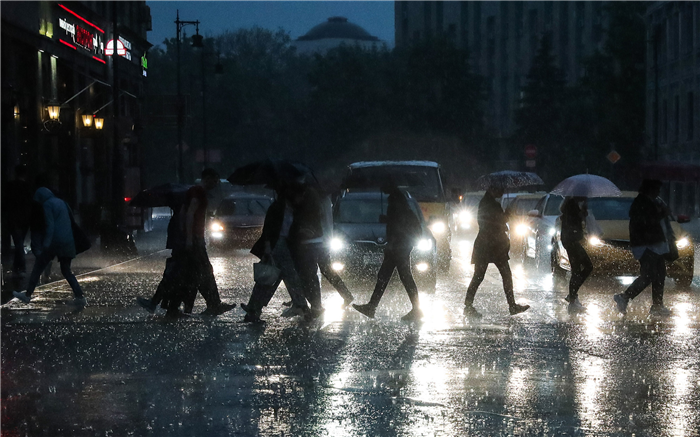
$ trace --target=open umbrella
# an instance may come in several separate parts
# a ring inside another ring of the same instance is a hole
[[[280,183],[310,183],[317,182],[312,170],[304,164],[298,162],[287,160],[272,160],[271,159],[256,162],[237,168],[227,179],[232,185],[263,185],[276,186]]]
[[[497,186],[502,188],[505,190],[530,186],[543,185],[544,183],[542,179],[536,174],[531,172],[515,171],[506,170],[492,173],[480,176],[477,180],[477,184],[480,189],[487,189],[492,186]]]
[[[617,186],[609,180],[601,176],[586,174],[579,174],[568,178],[559,183],[550,193],[564,196],[585,197],[609,197],[620,196],[621,192]]]
[[[147,189],[141,191],[130,201],[129,206],[134,207],[157,207],[179,205],[185,202],[185,194],[191,185],[171,183],[167,183],[162,185],[157,186]]]

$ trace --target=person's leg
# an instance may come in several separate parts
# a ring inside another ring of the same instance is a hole
[[[419,304],[418,289],[415,281],[412,275],[410,263],[410,259],[411,247],[407,248],[403,248],[397,251],[396,260],[396,267],[399,277],[407,292],[409,298],[414,309],[419,308]]]
[[[205,301],[208,308],[212,307],[216,307],[221,304],[221,300],[213,271],[213,267],[210,262],[203,242],[194,245],[192,250],[194,267],[197,269],[194,272],[195,284]]]
[[[653,253],[652,262],[653,275],[652,278],[652,299],[653,305],[655,305],[663,307],[664,284],[666,276],[666,266],[664,257]]]
[[[35,289],[38,283],[42,273],[46,267],[50,263],[53,258],[54,254],[49,251],[44,251],[39,254],[36,258],[32,271],[29,277],[27,288],[26,293],[25,291],[26,296],[31,296]]]
[[[651,251],[647,250],[639,260],[640,266],[640,276],[627,288],[623,294],[624,297],[629,300],[633,299],[641,293],[651,282],[656,273],[656,270],[654,260],[654,255]]]
[[[28,229],[21,227],[15,227],[12,232],[12,237],[14,242],[15,248],[14,253],[13,272],[18,273],[22,273],[26,272],[26,264],[24,248],[24,244]]]
[[[151,304],[155,306],[161,303],[164,297],[167,292],[168,287],[172,287],[173,278],[175,275],[175,261],[173,257],[166,258],[165,268],[163,273],[162,278],[151,300]]]
[[[378,272],[377,279],[373,293],[368,304],[375,308],[378,306],[388,284],[397,265],[397,260],[395,251],[388,247],[386,247],[384,253],[383,261]]]
[[[578,291],[583,283],[591,273],[593,269],[592,263],[588,255],[585,250],[579,242],[575,242],[565,246],[568,255],[572,273],[569,285],[569,302],[574,302],[578,297]]]
[[[71,269],[71,265],[72,259],[68,257],[60,257],[59,260],[61,272],[64,277],[70,285],[74,293],[74,297],[79,299],[83,297],[83,293],[81,288],[76,278]]]
[[[295,265],[285,238],[280,238],[273,249],[272,256],[276,265],[281,271],[280,277],[284,282],[288,292],[292,300],[292,306],[297,308],[308,309],[308,307],[304,293],[303,286]]]
[[[294,264],[296,268],[304,290],[304,295],[310,304],[312,309],[320,311],[322,307],[321,300],[321,292],[318,274],[318,266],[317,249],[316,245],[309,244],[298,248],[292,252],[294,259]]]
[[[344,300],[346,305],[353,301],[354,298],[338,273],[332,269],[330,255],[327,250],[322,250],[319,255],[318,266],[322,274],[337,291]]]
[[[515,301],[514,297],[513,286],[512,273],[507,260],[502,262],[495,264],[501,276],[504,290],[507,302],[510,308],[515,305]]]
[[[465,299],[465,306],[472,306],[476,292],[481,283],[483,282],[488,265],[488,263],[479,263],[474,265],[474,274],[472,278],[468,287],[467,292]]]

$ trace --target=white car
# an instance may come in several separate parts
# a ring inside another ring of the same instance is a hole
[[[550,267],[551,255],[553,247],[553,242],[556,232],[555,224],[556,220],[561,214],[560,207],[564,199],[561,195],[547,194],[539,201],[533,210],[528,213],[529,219],[529,232],[525,239],[525,261],[534,263],[537,267],[542,266]]]

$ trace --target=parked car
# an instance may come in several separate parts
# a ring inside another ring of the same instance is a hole
[[[511,245],[511,257],[517,260],[524,261],[527,244],[526,238],[531,232],[531,219],[528,213],[535,209],[540,199],[544,197],[546,193],[520,193],[508,202],[505,211],[509,218],[508,222]]]
[[[388,195],[375,191],[357,192],[345,192],[338,198],[333,209],[334,235],[330,243],[332,268],[340,273],[357,276],[368,275],[376,276],[383,259],[383,250],[386,245],[386,224],[380,222],[380,215],[386,215]],[[436,241],[426,223],[419,204],[409,193],[408,202],[420,222],[423,234],[416,244],[411,254],[411,264],[413,275],[421,291],[435,291],[438,266],[438,258]]]
[[[529,219],[529,228],[526,234],[524,260],[527,263],[533,263],[538,266],[546,265],[548,269],[550,265],[553,238],[555,234],[555,222],[560,214],[560,207],[563,200],[562,196],[549,193],[543,196],[537,203],[534,209],[528,213]]]
[[[217,246],[224,246],[236,248],[250,248],[261,235],[265,215],[273,199],[267,196],[242,192],[230,195],[222,200],[216,209],[207,227],[207,234],[210,244]]]
[[[633,257],[629,244],[629,210],[633,200],[637,196],[637,192],[623,192],[622,196],[618,197],[590,198],[588,202],[588,208],[595,218],[596,222],[603,231],[602,235],[589,235],[582,244],[590,257],[594,267],[594,274],[609,275],[639,275],[639,263]],[[680,227],[679,222],[687,222],[689,218],[679,215],[678,220],[670,223],[676,238],[674,243],[678,249],[679,258],[667,266],[667,275],[674,280],[680,287],[687,287],[692,283],[694,268],[694,246],[689,234]],[[562,274],[570,270],[568,256],[560,241],[561,227],[557,220],[551,260],[553,271],[558,274]]]

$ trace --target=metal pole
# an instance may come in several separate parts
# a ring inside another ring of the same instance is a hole
[[[119,138],[119,118],[120,114],[119,93],[119,78],[117,42],[119,38],[117,11],[117,1],[112,1],[113,50],[112,60],[113,74],[113,83],[112,87],[113,95],[113,146],[112,181],[113,223],[117,225],[123,223],[124,203],[123,197],[124,191],[123,160],[121,150],[121,146]]]
[[[177,10],[176,25],[176,45],[177,51],[176,55],[177,71],[177,134],[178,160],[178,183],[184,183],[183,146],[182,148],[183,134],[183,109],[181,91],[181,80],[180,65],[181,61],[180,46],[180,35],[181,29],[179,17],[179,10]]]
[[[659,97],[659,67],[658,63],[659,59],[659,41],[660,25],[656,25],[654,29],[653,41],[654,47],[654,58],[655,86],[654,93],[655,97],[654,115],[653,113],[655,126],[654,133],[654,160],[658,162],[659,144],[659,104],[660,106]]]
[[[203,128],[202,137],[203,159],[203,166],[205,169],[208,165],[207,146],[207,127],[206,104],[206,93],[205,60],[205,50],[203,46],[201,56],[201,62],[202,84],[202,130]]]

